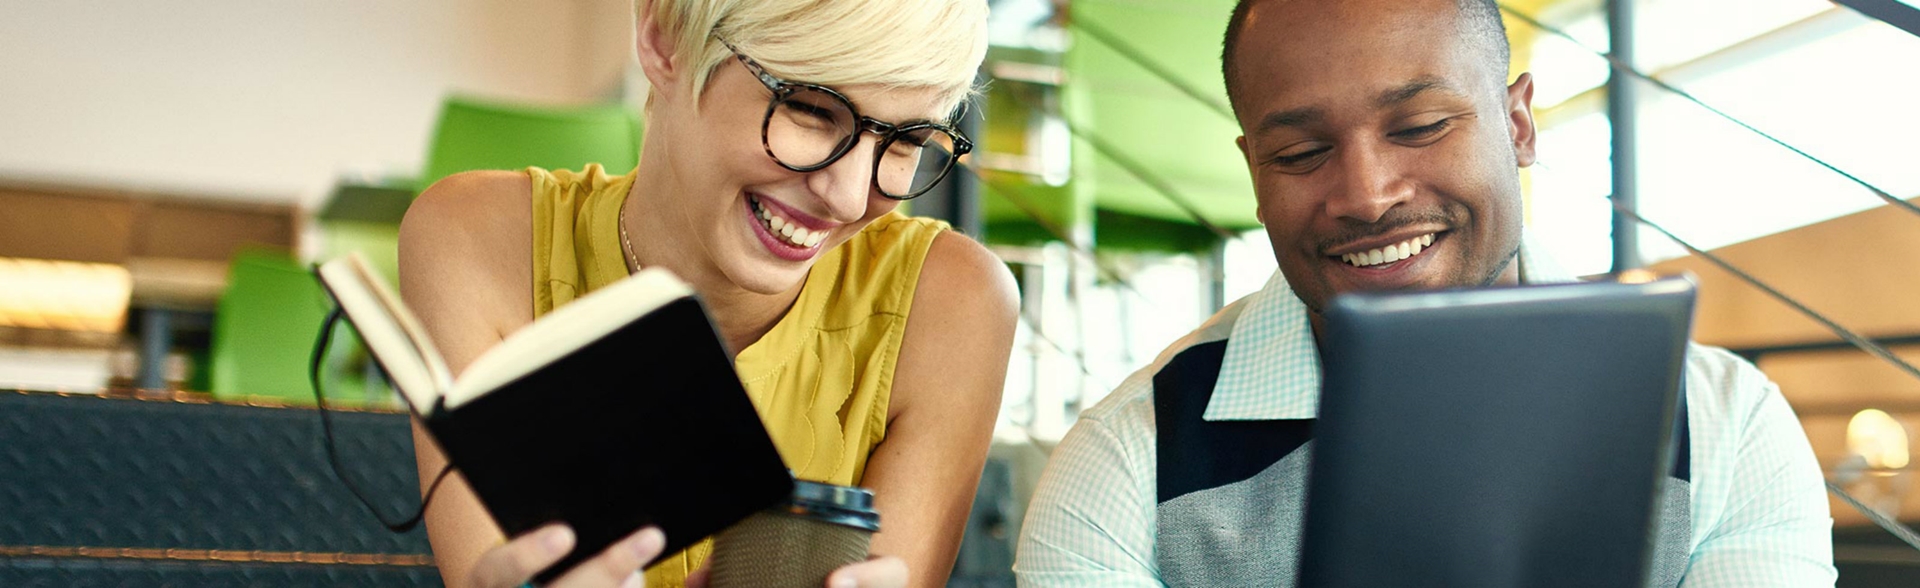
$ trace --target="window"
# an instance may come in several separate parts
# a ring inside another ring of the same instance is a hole
[[[1920,61],[1920,38],[1828,3],[1809,0],[1760,0],[1735,7],[1705,0],[1657,0],[1640,3],[1636,41],[1640,68],[1716,107],[1903,198],[1920,195],[1920,176],[1910,172],[1920,157],[1920,144],[1900,139],[1920,133],[1920,118],[1910,114],[1912,100],[1920,94],[1920,78],[1892,68]],[[1799,227],[1883,204],[1864,188],[1668,92],[1642,83],[1637,166],[1638,204],[1643,215],[1699,246],[1710,249]],[[1531,68],[1537,77],[1536,110],[1540,128],[1538,165],[1530,172],[1530,231],[1572,272],[1588,274],[1606,271],[1610,265],[1610,125],[1605,116],[1605,61],[1563,39],[1540,33],[1533,43]],[[1604,20],[1596,7],[1562,21],[1586,46],[1604,46]],[[1641,231],[1639,245],[1644,259],[1654,261],[1684,255],[1684,250],[1652,231]]]

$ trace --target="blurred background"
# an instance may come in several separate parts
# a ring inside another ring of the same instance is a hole
[[[185,576],[199,583],[436,584],[420,534],[388,535],[326,469],[306,366],[327,304],[306,264],[358,250],[391,276],[398,221],[417,190],[457,170],[606,165],[626,172],[645,133],[637,112],[646,90],[631,57],[631,4],[626,0],[437,0],[274,3],[210,0],[165,3],[0,1],[0,392],[0,439],[0,502],[0,552],[0,581],[12,585],[158,584]],[[1528,231],[1571,271],[1586,275],[1639,266],[1698,273],[1703,288],[1694,337],[1757,361],[1791,402],[1828,477],[1899,521],[1920,521],[1909,456],[1920,417],[1920,382],[1672,242],[1615,214],[1609,197],[1913,362],[1920,358],[1920,217],[1887,201],[1920,197],[1920,10],[1898,0],[1506,0],[1516,72],[1535,73],[1540,163],[1525,171]],[[952,586],[1012,586],[1009,566],[1024,504],[1050,449],[1079,414],[1220,306],[1259,289],[1274,270],[1220,81],[1218,54],[1231,0],[994,0],[984,92],[966,125],[981,146],[941,190],[912,203],[914,213],[942,217],[986,243],[1009,264],[1023,289],[1022,319],[995,441]],[[410,446],[391,391],[354,345],[337,343],[323,360],[330,405],[344,408],[342,457],[392,518],[416,504]],[[1836,498],[1836,556],[1843,586],[1910,585],[1920,577],[1920,556]],[[1610,72],[1607,50],[1627,64],[1849,174],[1826,168],[1669,90]]]

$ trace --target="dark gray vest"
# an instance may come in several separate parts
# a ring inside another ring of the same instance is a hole
[[[1207,421],[1203,418],[1221,367],[1227,344],[1224,340],[1189,347],[1174,357],[1153,377],[1157,448],[1156,562],[1163,582],[1172,587],[1295,586],[1314,420]],[[1676,457],[1673,470],[1663,485],[1655,506],[1662,509],[1648,587],[1677,587],[1687,568],[1691,550],[1689,441],[1684,396],[1676,425]]]

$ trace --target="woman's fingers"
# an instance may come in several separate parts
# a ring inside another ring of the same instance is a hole
[[[563,524],[551,524],[486,551],[475,565],[470,576],[472,585],[483,588],[519,588],[540,571],[556,563],[571,550],[576,539],[571,529]]]
[[[612,545],[595,557],[580,564],[550,585],[554,588],[589,588],[606,587],[637,588],[644,586],[644,579],[637,573],[644,564],[660,554],[665,544],[665,536],[657,527],[648,527]]]
[[[904,560],[898,557],[882,556],[863,562],[848,565],[840,568],[827,577],[826,588],[904,588],[908,580],[908,569]]]
[[[562,559],[574,546],[576,538],[571,529],[562,524],[552,524],[521,536],[503,545],[488,550],[476,564],[470,577],[473,586],[484,588],[518,588],[528,583],[535,575]],[[594,558],[580,564],[552,584],[553,588],[578,588],[605,587],[642,588],[644,582],[638,571],[643,564],[661,553],[665,543],[664,535],[657,528],[648,527],[613,545]]]
[[[709,561],[709,565],[704,565],[699,569],[688,575],[685,582],[685,588],[707,588],[709,583],[711,566]]]

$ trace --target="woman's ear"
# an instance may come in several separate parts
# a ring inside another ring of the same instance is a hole
[[[678,83],[680,72],[674,59],[679,49],[674,39],[668,35],[655,15],[654,0],[647,0],[640,5],[636,15],[636,56],[644,74],[656,90],[672,88]],[[671,94],[665,91],[656,91],[655,95]]]

